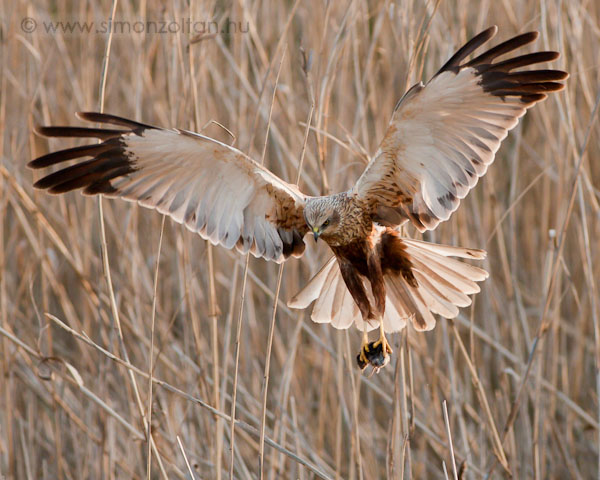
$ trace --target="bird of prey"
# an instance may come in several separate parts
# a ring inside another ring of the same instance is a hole
[[[28,163],[32,169],[45,168],[72,160],[78,161],[38,180],[34,187],[56,194],[81,189],[85,195],[101,194],[134,202],[165,214],[210,242],[279,263],[304,252],[304,236],[309,233],[327,243],[334,255],[289,303],[292,308],[305,308],[316,299],[311,318],[317,322],[330,322],[335,328],[347,328],[354,323],[363,333],[362,347],[356,359],[361,370],[370,364],[377,370],[388,363],[392,350],[384,334],[401,330],[410,319],[415,329],[423,332],[435,326],[434,314],[451,319],[472,302],[468,295],[479,292],[478,283],[487,277],[486,271],[451,257],[482,260],[485,251],[430,243],[401,236],[399,227],[409,221],[421,232],[432,229],[449,218],[487,169],[504,138],[528,109],[546,98],[548,93],[563,89],[567,72],[545,69],[523,70],[519,68],[555,60],[558,52],[543,51],[497,60],[538,38],[538,32],[520,34],[467,61],[467,57],[498,33],[495,25],[474,37],[455,53],[426,84],[418,83],[408,90],[396,106],[387,131],[365,171],[349,190],[327,196],[307,196],[237,149],[206,136],[179,129],[165,129],[102,113],[78,113],[80,119],[112,125],[112,129],[63,126],[37,127],[38,134],[49,137],[92,137],[103,141],[50,153]],[[369,342],[368,332],[379,327],[378,340]]]

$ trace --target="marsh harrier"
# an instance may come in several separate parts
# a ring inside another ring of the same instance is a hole
[[[458,308],[470,305],[469,295],[480,291],[477,283],[488,277],[486,271],[451,257],[482,260],[485,251],[430,243],[400,236],[399,226],[409,221],[421,232],[434,229],[441,222],[447,220],[490,165],[503,139],[530,107],[547,98],[547,93],[561,90],[568,74],[554,69],[519,70],[523,67],[556,60],[558,52],[539,52],[517,56],[500,61],[496,59],[536,40],[538,32],[520,34],[466,62],[466,58],[497,33],[493,26],[474,37],[454,54],[429,82],[414,84],[398,102],[381,144],[362,175],[348,191],[327,196],[311,197],[278,177],[234,147],[186,130],[161,128],[102,113],[79,113],[80,119],[111,125],[115,128],[89,128],[62,126],[38,127],[38,134],[50,137],[92,137],[103,141],[51,153],[31,161],[29,166],[37,170],[75,159],[79,161],[37,180],[35,187],[57,194],[80,189],[87,195],[99,194],[126,199],[165,214],[211,242],[278,263],[303,253],[305,233],[324,240],[335,254],[289,303],[292,308],[305,308],[316,299],[311,318],[316,322],[330,322],[335,328],[347,328],[354,323],[363,333],[363,344],[356,360],[362,369],[370,363],[376,370],[386,364],[392,351],[384,334],[401,330],[409,319],[420,332],[435,327],[434,313],[449,319],[458,315]],[[369,342],[368,332],[378,327],[381,332],[377,341]]]

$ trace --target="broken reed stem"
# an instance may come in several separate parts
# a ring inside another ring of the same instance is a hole
[[[196,477],[191,467],[185,451],[179,435],[176,436],[177,442],[185,462],[188,472],[190,476],[190,479],[194,479]]]

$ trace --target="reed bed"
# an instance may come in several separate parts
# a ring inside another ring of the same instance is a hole
[[[18,0],[0,3],[0,478],[30,479],[131,478],[273,479],[488,478],[599,478],[600,339],[597,283],[600,278],[600,200],[599,128],[600,3],[592,1],[339,1],[81,1]],[[75,142],[39,138],[32,132],[35,124],[78,124],[73,112],[98,109],[150,123],[196,130],[237,146],[290,182],[294,182],[307,139],[299,186],[310,195],[348,189],[376,149],[396,103],[407,87],[432,75],[466,39],[493,23],[500,27],[497,42],[531,29],[542,32],[534,48],[559,50],[563,56],[552,66],[571,72],[565,90],[532,109],[504,143],[488,173],[449,221],[424,237],[430,241],[487,249],[490,276],[473,302],[455,321],[440,321],[431,333],[409,330],[393,335],[394,361],[377,375],[362,375],[354,364],[361,335],[311,323],[309,311],[292,311],[284,304],[329,257],[324,245],[309,242],[305,256],[285,263],[278,292],[279,266],[239,255],[214,246],[155,213],[121,202],[81,197],[78,193],[53,198],[31,188],[37,174],[25,168],[29,159]],[[106,32],[112,11],[122,26]]]

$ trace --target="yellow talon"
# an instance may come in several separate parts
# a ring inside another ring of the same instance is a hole
[[[369,361],[365,353],[364,348],[361,348],[361,349],[356,359],[358,365],[361,370],[365,369],[369,363]]]
[[[356,358],[358,366],[363,371],[370,362],[368,356],[369,350],[369,346],[368,335],[366,329],[363,332],[362,344],[360,351]]]
[[[381,321],[380,324],[380,337],[378,341],[374,344],[376,346],[380,344],[382,345],[382,351],[384,352],[384,356],[388,354],[392,354],[394,352],[393,351],[386,338],[384,328],[383,321]]]
[[[388,342],[386,337],[382,333],[382,336],[377,341],[373,343],[373,347],[378,349],[381,344],[381,349],[384,356],[387,356],[393,353],[393,350]]]
[[[383,324],[381,324],[380,333],[380,338],[374,342],[369,342],[366,330],[363,334],[363,340],[359,354],[357,356],[357,363],[360,369],[364,370],[369,363],[373,368],[375,373],[389,363],[391,355],[393,351],[385,335]]]

